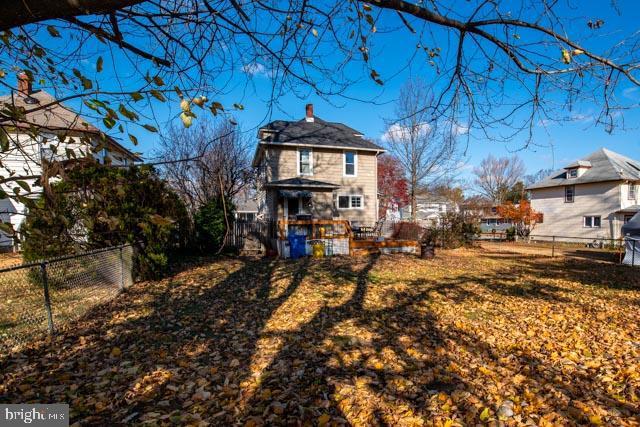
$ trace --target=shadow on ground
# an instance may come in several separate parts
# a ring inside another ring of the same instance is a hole
[[[423,421],[474,423],[501,418],[516,423],[547,421],[556,424],[637,420],[638,377],[628,373],[634,362],[624,355],[639,347],[638,323],[627,303],[639,300],[638,279],[620,266],[594,266],[584,261],[547,260],[490,253],[446,251],[432,262],[405,256],[290,261],[259,259],[200,260],[167,280],[136,285],[124,298],[97,308],[49,344],[42,344],[0,362],[2,384],[0,394],[2,402],[70,402],[73,420],[88,425],[132,422],[238,424],[295,424],[299,422],[394,425],[417,424]]]

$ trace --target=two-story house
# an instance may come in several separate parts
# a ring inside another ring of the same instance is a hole
[[[435,196],[426,196],[416,198],[416,212],[415,219],[424,226],[440,226],[442,219],[447,213],[455,213],[459,211],[458,205],[445,197],[433,195]],[[407,221],[411,220],[412,216],[411,209],[411,204],[409,204],[400,210],[400,216],[402,220]]]
[[[262,217],[268,220],[311,218],[326,219],[345,219],[356,225],[372,225],[378,220],[377,156],[385,150],[364,138],[362,133],[340,123],[327,122],[313,115],[313,104],[307,104],[305,117],[297,121],[276,120],[259,129],[258,136],[259,140],[252,165],[258,169],[260,197],[259,205]]]
[[[43,90],[34,90],[30,79],[24,74],[18,74],[17,90],[10,94],[0,97],[0,110],[18,111],[19,120],[14,119],[16,115],[0,114],[0,129],[10,142],[8,149],[3,149],[0,153],[0,181],[12,177],[36,177],[41,176],[43,165],[54,160],[67,160],[71,158],[93,157],[98,163],[118,165],[128,165],[141,160],[141,158],[102,132],[70,108],[59,102],[50,94]],[[13,198],[0,199],[0,217],[3,222],[12,224],[14,230],[18,231],[26,213],[26,206]],[[31,191],[25,194],[26,197],[38,197],[40,187],[35,186],[36,178],[27,178],[23,180],[31,187]],[[14,243],[13,239],[0,232],[0,250],[9,250]],[[0,183],[0,188],[7,193],[12,193],[17,184],[11,180]]]
[[[560,236],[594,238],[620,238],[622,225],[640,210],[639,186],[640,182],[640,162],[603,148],[581,159],[573,162],[543,180],[526,187],[531,195],[531,205],[534,210],[543,214],[543,222],[537,225],[535,231],[536,235]]]
[[[465,201],[460,207],[461,213],[467,220],[478,224],[480,228],[481,233],[493,234],[498,233],[504,233],[514,225],[511,221],[501,216],[498,211],[498,205],[489,200],[479,196],[473,196]]]

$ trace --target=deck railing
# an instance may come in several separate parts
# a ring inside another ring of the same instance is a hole
[[[278,220],[279,240],[286,240],[289,226],[309,227],[311,230],[310,234],[311,238],[349,238],[353,236],[353,231],[349,223],[349,221],[340,219],[303,219],[298,220]]]

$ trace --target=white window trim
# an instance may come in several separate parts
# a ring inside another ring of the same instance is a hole
[[[586,215],[584,216],[583,217],[583,228],[601,228],[602,226],[602,217],[599,215]],[[594,223],[594,219],[596,218],[600,218],[600,225],[598,226],[593,225]],[[586,218],[592,218],[590,226],[586,225]]]
[[[564,187],[564,203],[574,203],[576,197],[575,186],[576,185],[567,185],[565,186]],[[568,187],[573,187],[572,190],[572,196],[571,200],[568,200],[567,197],[567,191]]]
[[[574,179],[578,178],[579,172],[578,168],[572,168],[574,169],[569,169],[567,172],[567,178],[570,179]],[[571,172],[574,171],[575,171],[576,175],[575,176],[571,176]]]
[[[348,177],[352,178],[357,177],[358,173],[358,155],[357,151],[351,150],[344,150],[343,153],[343,177]],[[349,152],[354,154],[354,174],[350,175],[346,173],[346,168],[347,164],[346,159],[346,154]]]
[[[297,159],[297,172],[299,176],[313,176],[314,165],[313,156],[313,149],[305,147],[301,148],[298,148],[296,153]],[[301,171],[300,156],[301,151],[309,151],[309,163],[311,172],[309,173],[302,173]]]
[[[364,210],[364,206],[365,202],[363,194],[349,193],[339,193],[337,194],[336,203],[336,208],[339,210]],[[340,207],[339,200],[340,197],[346,197],[348,196],[349,198],[349,207],[345,208]],[[353,196],[359,197],[361,198],[361,202],[360,207],[353,207],[352,205],[352,201],[351,197],[355,197]]]
[[[632,183],[628,184],[628,195],[627,199],[630,200],[635,200],[637,196],[638,188],[638,187],[635,183]],[[633,189],[633,195],[632,192],[632,187]]]

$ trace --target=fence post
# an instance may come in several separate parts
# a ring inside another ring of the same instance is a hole
[[[46,266],[46,262],[41,262],[40,267],[43,284],[44,302],[46,314],[47,315],[48,331],[49,335],[53,335],[54,331],[54,325],[53,321],[51,304],[49,292],[48,277]]]
[[[554,236],[556,235],[552,236],[552,252],[551,257],[554,257],[555,255],[555,248],[556,236]]]
[[[124,283],[124,278],[125,270],[123,252],[123,246],[120,246],[119,250],[120,264],[121,268],[120,287],[121,292],[125,288]]]

